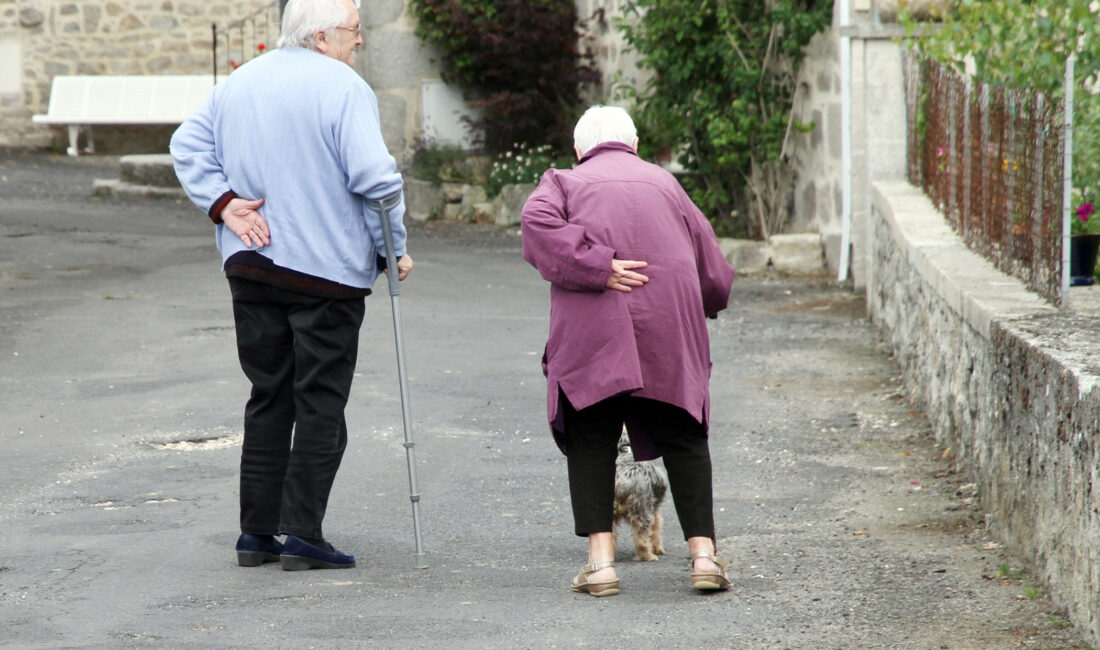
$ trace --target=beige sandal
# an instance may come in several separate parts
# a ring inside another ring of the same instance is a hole
[[[692,570],[691,577],[692,587],[697,590],[704,591],[713,591],[730,589],[731,583],[726,573],[729,562],[723,558],[709,551],[698,551],[691,554]],[[694,561],[699,558],[707,558],[720,568],[716,571],[695,572],[694,567]]]
[[[573,592],[587,593],[593,596],[598,597],[615,595],[619,593],[619,579],[600,582],[590,582],[586,579],[590,574],[609,567],[614,567],[614,560],[584,565],[578,574],[573,580],[571,584]]]

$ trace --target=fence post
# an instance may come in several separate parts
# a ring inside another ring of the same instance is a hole
[[[1045,190],[1044,178],[1046,171],[1043,150],[1043,138],[1045,127],[1050,121],[1041,118],[1047,114],[1045,94],[1035,92],[1032,97],[1035,105],[1031,124],[1032,130],[1029,134],[1029,147],[1032,151],[1033,159],[1027,162],[1030,172],[1030,192],[1032,200],[1027,217],[1027,236],[1025,240],[1026,258],[1028,262],[1027,270],[1030,284],[1038,284],[1040,276],[1038,271],[1039,265],[1033,252],[1035,248],[1033,235],[1038,221],[1042,220],[1042,207]]]
[[[1064,140],[1063,199],[1061,281],[1061,305],[1064,309],[1069,306],[1070,265],[1070,252],[1072,169],[1073,127],[1074,78],[1075,58],[1072,54],[1066,61],[1065,68],[1065,100]]]
[[[964,79],[962,108],[963,114],[962,118],[964,135],[959,158],[959,166],[962,183],[960,213],[961,219],[968,220],[973,219],[972,209],[974,202],[972,195],[972,171],[975,142],[975,138],[980,142],[980,134],[976,138],[973,129],[975,129],[971,119],[974,102],[974,79],[967,75]]]

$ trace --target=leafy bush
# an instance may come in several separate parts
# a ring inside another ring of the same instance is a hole
[[[694,201],[709,216],[719,234],[766,238],[784,225],[791,173],[781,153],[787,130],[798,68],[810,38],[831,23],[832,0],[627,0],[626,10],[634,16],[619,22],[619,29],[640,58],[640,64],[656,73],[645,88],[635,89],[636,113],[644,158],[671,151],[690,174],[681,179]]]
[[[522,145],[514,145],[513,149],[502,153],[490,166],[486,188],[487,196],[493,197],[499,194],[504,185],[526,183],[538,183],[543,173],[549,168],[567,169],[572,166],[573,158],[553,156],[554,148],[549,144],[530,149]]]
[[[911,37],[910,43],[939,62],[964,73],[967,57],[973,60],[976,78],[984,81],[1061,96],[1063,90],[1064,64],[1070,53],[1078,58],[1076,74],[1079,81],[1095,76],[1100,60],[1100,11],[1093,9],[1091,0],[958,0],[957,5],[946,14],[937,29],[924,30],[918,38],[912,38],[920,23],[903,11],[898,15]]]
[[[598,73],[591,64],[591,54],[579,52],[578,19],[574,0],[411,0],[410,6],[417,20],[416,34],[424,41],[437,47],[442,55],[442,76],[447,82],[457,84],[481,115],[470,123],[478,142],[493,154],[507,152],[515,142],[548,142],[564,150],[571,145],[571,131],[579,110],[581,84],[599,80]]]

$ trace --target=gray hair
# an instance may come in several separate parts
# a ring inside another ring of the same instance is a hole
[[[277,47],[301,47],[309,49],[315,49],[313,34],[322,31],[331,36],[335,28],[341,25],[347,16],[344,0],[289,0],[284,10],[280,35],[277,42]],[[360,0],[352,0],[356,8],[360,8]]]
[[[574,143],[582,157],[593,147],[606,142],[620,142],[633,147],[637,138],[637,130],[630,116],[625,109],[615,106],[596,105],[587,110],[577,123],[574,132]]]

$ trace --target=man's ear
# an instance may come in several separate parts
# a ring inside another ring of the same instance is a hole
[[[328,45],[326,33],[323,31],[318,31],[313,33],[312,37],[314,44],[316,50],[321,53],[326,53]]]

